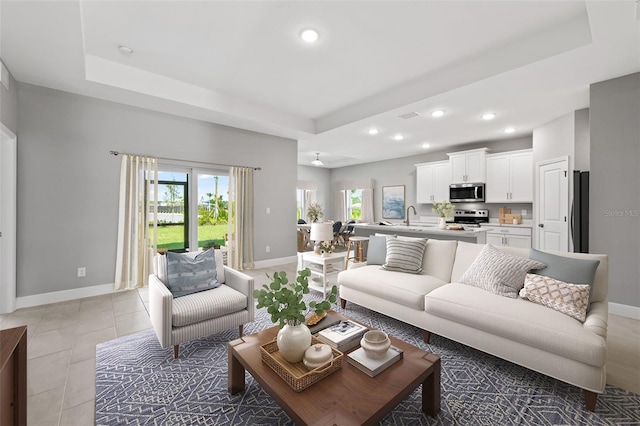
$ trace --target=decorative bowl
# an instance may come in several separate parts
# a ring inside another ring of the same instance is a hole
[[[374,359],[379,359],[385,356],[391,344],[388,336],[385,332],[377,330],[372,330],[365,333],[360,343],[367,357]]]

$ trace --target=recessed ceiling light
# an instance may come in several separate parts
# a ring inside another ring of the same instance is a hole
[[[394,136],[394,140],[399,141],[403,140],[404,138],[405,137],[401,134],[398,134]]]
[[[423,149],[427,149],[430,148],[430,144],[428,143],[423,143],[422,146]]]
[[[485,120],[491,120],[495,118],[496,116],[496,114],[494,113],[486,113],[482,115],[482,119]]]
[[[134,51],[130,48],[125,46],[120,45],[122,46],[119,46],[119,51],[124,54],[127,55],[131,55],[133,52]]]
[[[368,134],[371,135],[375,135],[379,133],[379,130],[376,128],[372,128],[368,130]]]
[[[504,133],[514,133],[516,129],[513,127],[508,127],[504,129]]]
[[[431,114],[432,117],[440,117],[444,115],[444,110],[435,110],[437,111],[433,111]]]
[[[319,36],[318,32],[312,29],[306,29],[301,33],[301,37],[305,42],[310,43],[316,42]]]

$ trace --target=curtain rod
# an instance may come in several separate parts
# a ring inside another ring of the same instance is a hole
[[[194,163],[210,165],[218,166],[233,167],[244,167],[251,168],[255,170],[262,170],[261,167],[244,166],[224,164],[220,163],[215,163],[199,161],[183,160],[179,159],[175,159],[163,157],[155,157],[156,159],[161,160],[178,161],[182,161],[190,163]],[[121,155],[138,156],[147,156],[145,155],[128,153],[112,150],[108,153],[115,156]]]

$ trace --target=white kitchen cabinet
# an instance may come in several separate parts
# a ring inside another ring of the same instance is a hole
[[[437,162],[416,164],[416,203],[431,203],[435,201],[449,200],[449,180],[450,170],[449,161],[441,161]]]
[[[533,200],[533,159],[531,150],[524,150],[498,154],[486,155],[486,203],[531,203]]]
[[[450,160],[450,169],[451,171],[450,184],[465,183],[485,183],[486,148],[477,149],[447,154]]]
[[[532,245],[531,228],[527,227],[520,228],[512,227],[503,227],[497,226],[486,233],[486,243],[496,246],[504,246],[530,249]]]

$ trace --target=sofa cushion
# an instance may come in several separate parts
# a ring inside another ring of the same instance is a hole
[[[385,263],[386,255],[386,244],[387,236],[381,236],[371,235],[368,242],[367,247],[367,265],[381,265]]]
[[[583,284],[592,285],[594,279],[595,273],[600,261],[596,259],[576,259],[552,254],[540,251],[535,249],[531,249],[529,258],[546,264],[545,268],[534,270],[535,274],[546,276],[568,283],[575,284]]]
[[[408,274],[400,272],[383,270],[377,265],[368,265],[363,267],[355,268],[340,272],[338,279],[339,284],[362,292],[418,310],[424,310],[424,295],[434,289],[446,284],[443,280],[424,274]]]
[[[200,253],[194,257],[179,253],[167,252],[167,287],[172,293],[174,297],[181,297],[193,293],[217,288],[221,285],[216,279],[216,268],[214,250],[212,249]]]
[[[423,239],[408,240],[396,238],[388,238],[386,242],[387,246],[387,254],[385,262],[382,266],[383,270],[396,271],[416,274],[422,272],[422,263],[427,240]]]
[[[603,338],[594,333],[577,320],[547,307],[518,298],[514,299],[502,297],[479,288],[457,283],[453,283],[436,288],[425,297],[425,312],[472,328],[477,329],[597,367],[602,367],[606,362],[606,343]]]
[[[222,284],[219,288],[200,292],[173,299],[172,320],[172,326],[177,327],[184,326],[219,317],[245,309],[247,306],[247,297],[243,294],[232,288]]]
[[[586,312],[589,305],[589,294],[590,286],[585,284],[579,284],[579,285],[563,282],[550,277],[533,274],[527,274],[525,281],[525,286],[520,291],[520,297],[535,303],[537,303],[570,316],[584,323],[586,316]]]
[[[456,240],[446,240],[428,239],[422,264],[423,272],[425,274],[433,276],[445,282],[450,282],[453,265],[456,254],[457,242]]]
[[[529,270],[542,268],[545,264],[532,260],[507,254],[500,251],[489,245],[485,245],[479,255],[473,262],[466,272],[460,277],[459,283],[475,286],[499,295],[513,298],[517,297],[519,290],[523,287],[525,276]]]

